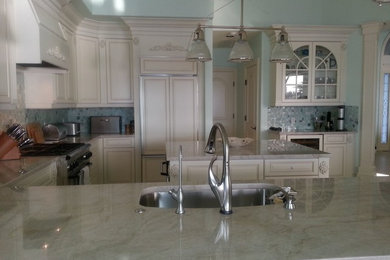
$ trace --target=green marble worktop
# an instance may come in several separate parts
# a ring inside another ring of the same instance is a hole
[[[186,209],[186,213],[181,216],[174,213],[175,209],[144,208],[145,212],[141,214],[137,213],[139,196],[143,188],[162,184],[150,183],[116,184],[72,186],[28,187],[18,190],[13,190],[6,187],[0,188],[0,259],[176,259],[309,259],[368,256],[383,256],[390,257],[390,249],[388,242],[390,235],[390,178],[361,177],[357,178],[277,180],[269,181],[279,185],[291,186],[298,191],[296,209],[292,211],[284,209],[282,204],[263,206],[233,208],[233,214],[229,216],[222,216],[217,209]]]

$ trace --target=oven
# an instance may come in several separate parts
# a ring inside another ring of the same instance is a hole
[[[58,156],[57,167],[57,185],[81,185],[89,183],[89,167],[91,164],[90,159],[93,155],[89,150],[89,144],[79,143],[64,143],[61,142],[57,143],[53,143],[35,144],[24,147],[20,149],[22,156]]]
[[[323,135],[321,134],[294,134],[292,135],[287,135],[287,141],[289,141],[315,149],[322,151],[323,151]]]

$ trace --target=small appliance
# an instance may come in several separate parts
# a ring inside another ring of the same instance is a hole
[[[345,110],[345,106],[339,106],[338,109],[337,127],[336,131],[343,131],[345,130],[344,125]]]
[[[76,136],[80,135],[80,123],[74,122],[66,122],[62,124],[66,125],[65,126],[67,131],[67,136]]]
[[[52,124],[47,124],[42,127],[43,134],[46,141],[58,141],[65,138],[67,135],[67,130],[64,124],[62,123],[54,123]]]

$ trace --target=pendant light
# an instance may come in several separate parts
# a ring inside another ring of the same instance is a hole
[[[240,30],[238,33],[239,38],[234,44],[229,56],[229,61],[232,62],[245,62],[254,60],[253,55],[254,57],[253,52],[249,45],[248,41],[246,39],[246,33],[244,30]]]
[[[229,61],[232,62],[245,62],[252,61],[253,59],[253,52],[247,40],[246,39],[246,33],[243,28],[244,28],[243,23],[243,0],[241,0],[241,8],[240,25],[240,29],[238,33],[239,38],[238,39],[234,44],[229,56]]]
[[[279,33],[277,41],[273,49],[272,50],[270,60],[271,62],[286,63],[291,62],[295,57],[292,49],[288,41],[288,35],[284,28],[285,27],[282,27],[282,31]]]
[[[236,40],[229,56],[229,61],[234,62],[243,62],[252,61],[254,58],[254,54],[247,40],[247,36],[245,30],[258,31],[281,31],[278,36],[278,39],[272,51],[270,61],[273,62],[285,63],[289,62],[295,58],[293,51],[288,41],[288,35],[284,27],[280,28],[266,27],[243,27],[243,0],[241,0],[241,7],[240,26],[227,26],[205,25],[198,25],[197,29],[194,31],[192,40],[186,56],[186,60],[193,61],[199,61],[204,62],[209,61],[212,59],[208,48],[205,42],[203,29],[206,28],[231,30],[238,30],[238,39]],[[384,0],[389,2],[390,0]]]
[[[204,62],[212,60],[210,52],[205,42],[204,36],[204,32],[199,25],[193,34],[193,39],[190,46],[186,56],[186,60],[191,61],[199,61]]]

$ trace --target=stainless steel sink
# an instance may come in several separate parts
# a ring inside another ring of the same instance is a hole
[[[271,204],[274,202],[269,197],[282,191],[282,189],[278,186],[264,183],[256,183],[252,184],[233,184],[232,193],[232,207],[257,206]],[[183,185],[184,202],[184,208],[218,208],[220,207],[216,198],[211,190],[209,185]],[[146,207],[171,208],[177,208],[177,203],[169,192],[169,190],[175,187],[169,186],[159,186],[157,187],[152,187],[144,189],[141,194],[139,204]]]

